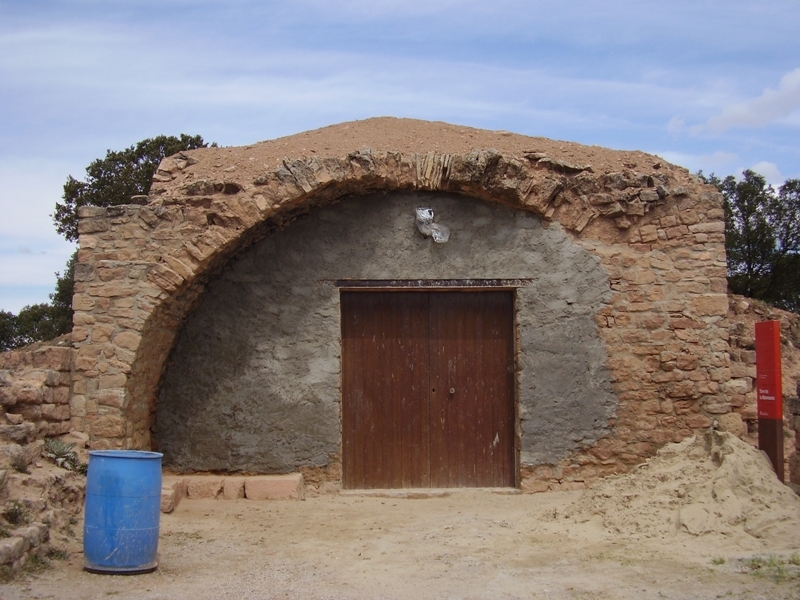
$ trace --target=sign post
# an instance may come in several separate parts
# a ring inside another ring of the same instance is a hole
[[[784,481],[783,425],[780,340],[780,328],[778,320],[755,323],[756,367],[756,376],[759,449],[764,451],[768,456],[780,481]]]

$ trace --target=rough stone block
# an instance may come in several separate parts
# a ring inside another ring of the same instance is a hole
[[[701,316],[708,316],[723,315],[727,314],[728,306],[728,299],[726,294],[708,294],[693,299],[690,304],[694,313]]]
[[[72,425],[70,420],[60,421],[62,422],[43,423],[39,425],[44,427],[43,434],[49,437],[53,437],[68,433],[71,429]]]
[[[70,392],[69,387],[61,386],[53,389],[53,403],[58,404],[69,404],[70,400]]]
[[[85,294],[77,294],[73,296],[73,308],[76,312],[76,314],[80,311],[91,311],[95,306],[95,301],[89,296]],[[87,319],[91,318],[93,321],[93,317],[86,316]]]
[[[99,405],[117,408],[121,408],[124,404],[125,394],[123,390],[102,390],[97,397],[97,401]]]
[[[125,331],[116,335],[113,340],[114,344],[119,347],[129,350],[136,351],[141,341],[141,335],[137,333],[129,331]]]
[[[217,476],[190,476],[185,478],[186,486],[186,494],[189,499],[216,499],[221,493],[223,489],[224,479]]]
[[[104,216],[107,212],[105,207],[89,206],[81,206],[77,208],[77,213],[80,218],[92,218],[97,217]]]
[[[25,404],[17,407],[18,414],[22,415],[25,420],[34,423],[38,421],[42,418],[42,410],[40,405]]]
[[[695,395],[696,389],[694,382],[688,381],[681,381],[670,384],[667,388],[667,393],[669,397],[674,398],[691,397]]]
[[[789,458],[789,482],[796,484],[800,484],[800,452],[794,452]]]
[[[318,484],[317,491],[319,495],[337,494],[341,492],[341,486],[338,482],[330,481],[325,481]]]
[[[223,489],[223,499],[228,500],[237,500],[245,497],[245,477],[227,477],[224,482]]]
[[[685,422],[688,427],[694,429],[706,428],[712,426],[712,420],[708,417],[704,415],[700,414],[694,414],[686,417]]]
[[[70,409],[72,417],[82,417],[86,416],[86,400],[85,396],[81,395],[74,395],[70,400]]]
[[[303,478],[302,474],[297,473],[293,474],[252,477],[247,478],[245,482],[245,498],[253,500],[300,500],[303,496]]]
[[[111,415],[105,415],[98,418],[91,425],[91,434],[93,438],[119,438],[124,436],[125,432],[125,421],[121,416]]]
[[[17,530],[15,533],[24,539],[28,548],[35,548],[49,539],[49,528],[42,523],[31,523],[33,524]]]
[[[109,223],[107,219],[99,218],[92,218],[90,219],[84,219],[78,222],[78,233],[82,235],[84,234],[104,232],[109,230]]]
[[[582,490],[586,489],[586,484],[583,482],[574,481],[570,482],[563,482],[559,484],[557,489],[560,491],[571,491]]]
[[[25,550],[25,541],[22,537],[16,536],[15,536],[4,539],[0,539],[0,564],[6,565],[12,563],[22,557]]]
[[[785,399],[784,403],[785,411],[788,413],[796,416],[800,416],[800,397],[790,397]],[[800,386],[800,381],[798,381],[798,386]]]
[[[0,387],[0,405],[7,408],[15,405],[17,401],[17,397],[15,391],[13,387]]]
[[[12,388],[15,394],[17,403],[30,404],[41,404],[43,398],[44,392],[41,386],[24,386],[26,387]]]
[[[186,495],[186,483],[183,477],[166,476],[162,478],[161,501],[161,513],[171,513],[177,508],[180,502]]]
[[[74,352],[73,348],[67,347],[52,347],[43,347],[33,352],[33,365],[37,368],[47,368],[62,371],[66,371],[70,369]]]
[[[22,415],[14,414],[10,413],[6,413],[5,418],[7,422],[13,425],[18,425],[22,424],[24,420]]]
[[[64,421],[69,419],[71,415],[69,405],[65,404],[43,404],[41,413],[43,418],[49,421]]]
[[[746,432],[746,428],[743,420],[740,414],[736,413],[727,413],[718,416],[719,427],[722,431],[726,431],[740,438],[744,436]]]
[[[10,440],[10,441],[22,444],[27,443],[33,440],[36,433],[36,426],[32,423],[28,422],[24,422],[19,424],[0,425],[0,440]]]
[[[724,222],[706,222],[689,225],[689,230],[693,233],[724,233],[725,229]]]
[[[523,480],[521,486],[523,493],[539,493],[548,491],[549,487],[549,483],[548,482],[532,478],[528,478]]]
[[[703,406],[704,410],[708,413],[712,415],[720,415],[728,413],[732,410],[729,402],[726,398],[720,399],[717,398],[710,401],[705,402]]]
[[[96,324],[92,327],[91,334],[92,342],[97,343],[103,343],[109,341],[114,329],[111,325]],[[75,328],[73,328],[73,341],[74,339],[74,334]]]

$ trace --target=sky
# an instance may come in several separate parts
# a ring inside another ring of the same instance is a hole
[[[800,176],[800,8],[798,0],[563,0],[359,0],[0,0],[0,309],[16,313],[25,305],[46,301],[75,246],[56,234],[51,215],[69,175],[81,180],[90,161],[157,135],[199,134],[221,146],[245,145],[345,121],[381,116],[410,117],[651,153],[692,170],[726,176],[753,168],[775,185]]]

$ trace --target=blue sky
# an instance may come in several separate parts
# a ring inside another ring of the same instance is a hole
[[[727,175],[752,167],[777,184],[800,175],[800,6],[796,0],[704,0],[440,1],[190,0],[0,0],[0,261],[0,309],[17,312],[23,305],[45,301],[73,248],[55,233],[50,216],[68,174],[82,180],[89,161],[157,134],[198,134],[221,145],[242,145],[349,120],[386,115],[435,120],[617,148],[644,150],[691,169]]]

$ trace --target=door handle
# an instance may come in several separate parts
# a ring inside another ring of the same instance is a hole
[[[449,392],[451,395],[455,394],[455,388],[451,387],[449,390]]]

